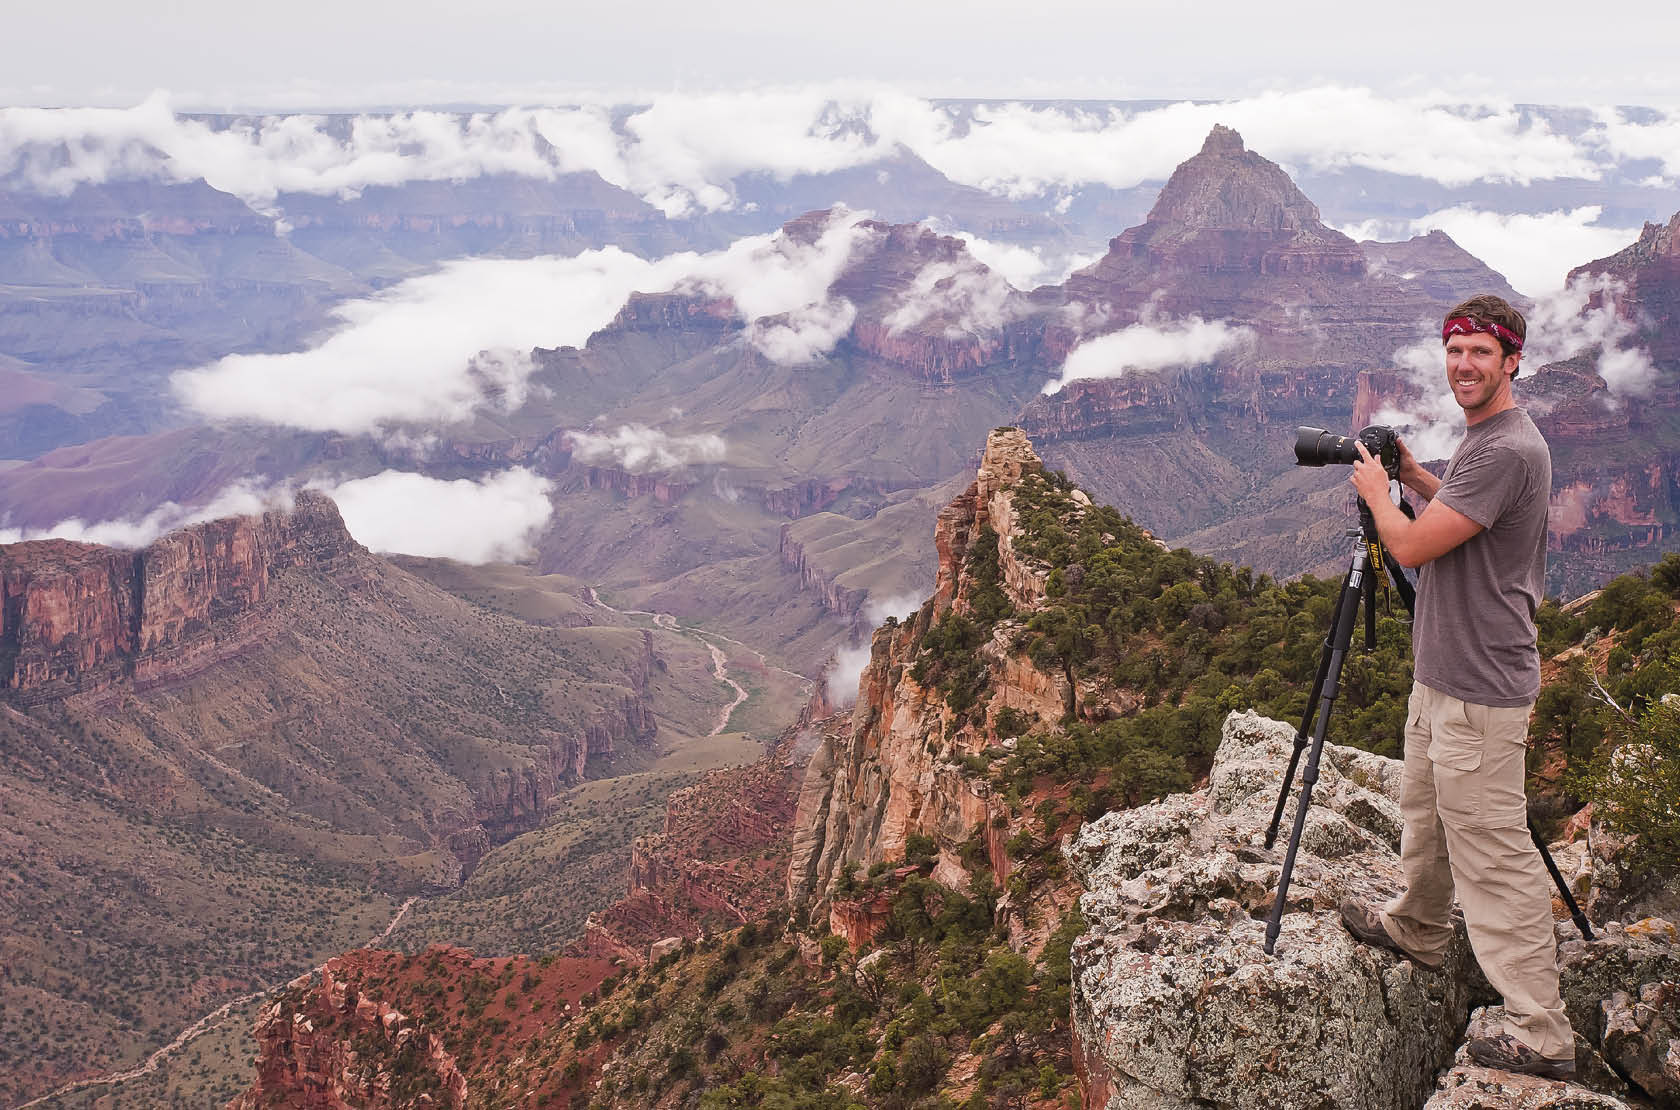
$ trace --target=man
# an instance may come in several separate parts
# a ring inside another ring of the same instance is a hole
[[[1559,1079],[1575,1071],[1573,1036],[1561,1002],[1550,897],[1542,862],[1527,830],[1524,784],[1527,724],[1540,687],[1535,612],[1542,595],[1551,473],[1549,449],[1532,421],[1511,396],[1527,327],[1523,316],[1498,296],[1478,296],[1451,310],[1443,325],[1447,382],[1466,419],[1467,433],[1440,480],[1431,475],[1401,444],[1399,480],[1431,503],[1413,522],[1391,502],[1387,475],[1362,446],[1350,480],[1371,509],[1388,554],[1406,567],[1421,567],[1413,632],[1415,675],[1405,730],[1402,859],[1407,890],[1380,910],[1351,900],[1342,905],[1343,922],[1360,941],[1394,950],[1427,969],[1439,968],[1452,935],[1450,915],[1456,891],[1476,956],[1488,979],[1503,996],[1508,1017],[1504,1033],[1471,1039],[1468,1054],[1480,1065]]]

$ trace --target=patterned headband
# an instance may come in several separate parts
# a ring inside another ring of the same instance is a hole
[[[1497,323],[1485,323],[1473,317],[1461,316],[1446,320],[1442,330],[1442,339],[1444,343],[1454,335],[1466,335],[1474,333],[1484,333],[1491,334],[1509,344],[1520,352],[1523,347],[1523,339],[1511,330]]]

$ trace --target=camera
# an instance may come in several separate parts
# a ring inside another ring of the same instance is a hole
[[[1297,465],[1319,467],[1331,464],[1350,465],[1360,459],[1355,443],[1362,443],[1373,459],[1380,463],[1391,480],[1398,480],[1400,457],[1398,438],[1392,426],[1370,425],[1361,430],[1356,437],[1338,436],[1322,428],[1298,427],[1295,447]]]

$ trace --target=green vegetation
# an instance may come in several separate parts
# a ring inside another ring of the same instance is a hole
[[[1250,708],[1282,720],[1298,720],[1304,712],[1341,581],[1308,578],[1284,584],[1181,550],[1167,551],[1114,508],[1081,505],[1063,475],[1049,471],[1024,476],[1015,498],[1022,522],[1016,548],[1046,569],[1048,605],[1013,627],[1013,642],[1043,670],[1065,676],[1072,696],[1060,724],[1028,730],[1018,713],[997,721],[998,737],[1019,736],[1012,753],[991,748],[991,760],[970,761],[973,771],[989,770],[999,785],[1022,796],[1038,784],[1098,784],[1074,803],[1082,817],[1185,789],[1208,767],[1226,713]],[[1411,677],[1409,628],[1397,599],[1379,613],[1376,650],[1349,655],[1331,722],[1331,740],[1398,756]],[[930,632],[916,667],[944,690],[960,714],[982,694],[984,676],[975,651],[1011,613],[997,582],[996,537],[985,529],[973,546],[967,569],[979,588],[972,617],[948,617]],[[1109,720],[1087,721],[1079,690],[1109,688],[1136,710]]]
[[[790,1110],[840,1110],[863,1105],[882,1108],[1014,1106],[1028,1097],[1053,1097],[1072,1086],[1067,1025],[1071,943],[1083,925],[1076,912],[1065,919],[1035,960],[1012,950],[993,918],[998,892],[983,879],[966,895],[929,879],[931,843],[921,845],[920,866],[902,877],[890,867],[858,885],[856,895],[885,905],[884,921],[868,952],[855,953],[840,936],[823,936],[817,966],[806,967],[795,946],[775,936],[786,911],[632,974],[587,1020],[606,1039],[617,1039],[619,1064],[596,1092],[593,1107],[698,1099],[703,1110],[769,1107]],[[960,1101],[949,1096],[953,1064],[965,1055],[979,1062]],[[630,1020],[648,1009],[662,1016],[653,1026]],[[852,1084],[864,1076],[861,1094]]]
[[[1558,656],[1561,665],[1538,701],[1530,735],[1561,750],[1574,768],[1563,780],[1574,801],[1592,801],[1613,830],[1634,840],[1638,850],[1628,854],[1647,870],[1672,871],[1680,867],[1680,703],[1680,554],[1669,554],[1648,571],[1617,577],[1588,604],[1571,613],[1549,604],[1540,613],[1543,652]]]

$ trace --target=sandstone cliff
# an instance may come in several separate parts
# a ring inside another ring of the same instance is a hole
[[[932,877],[951,886],[965,887],[971,875],[971,838],[978,838],[981,859],[999,881],[1007,880],[1012,865],[1004,845],[1011,821],[1008,807],[962,765],[965,756],[976,755],[996,738],[991,724],[1005,709],[1026,714],[1029,720],[1055,722],[1069,710],[1075,694],[1065,675],[1043,673],[1010,642],[1018,623],[1002,621],[980,653],[986,673],[984,707],[971,714],[956,712],[939,690],[922,687],[911,672],[931,628],[949,613],[967,614],[973,603],[973,554],[995,562],[1000,588],[1022,618],[1042,601],[1050,568],[1017,550],[1016,488],[1023,478],[1043,470],[1024,434],[1010,427],[991,434],[974,483],[939,514],[934,536],[939,560],[934,594],[907,623],[891,619],[875,632],[848,729],[825,739],[813,755],[799,799],[793,856],[788,874],[788,899],[829,909],[831,928],[862,945],[872,939],[867,908],[837,900],[836,892],[848,872],[903,858],[912,835],[932,837],[938,854]]]
[[[64,541],[37,541],[0,547],[0,684],[23,704],[106,688],[124,677],[141,684],[176,677],[213,662],[219,651],[251,634],[264,617],[270,577],[278,571],[307,564],[324,570],[358,550],[331,501],[315,491],[301,491],[292,510],[214,521],[165,536],[143,550],[131,553]]]

